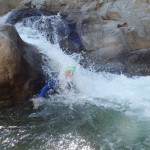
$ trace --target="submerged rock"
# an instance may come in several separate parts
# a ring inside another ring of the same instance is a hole
[[[86,50],[85,49],[85,48],[82,42],[76,29],[77,27],[76,23],[72,23],[68,22],[65,18],[65,20],[67,24],[68,29],[67,30],[67,35],[63,37],[62,38],[59,43],[61,48],[62,48],[62,50],[66,52],[68,54],[76,53],[80,53]]]
[[[24,42],[19,36],[14,26],[7,24],[5,25],[1,25],[0,28],[0,81],[0,106],[5,105],[21,102],[25,100],[38,91],[44,77],[43,74],[42,65],[43,63],[42,56],[34,46]]]

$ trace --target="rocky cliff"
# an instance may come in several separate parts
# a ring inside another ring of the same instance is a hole
[[[34,46],[26,43],[21,39],[16,30],[14,26],[7,24],[0,26],[0,106],[3,105],[8,105],[21,102],[27,99],[31,96],[36,93],[38,88],[42,82],[38,82],[42,80],[42,68],[39,63],[43,60],[42,59],[37,50]],[[33,57],[35,58],[30,58]],[[38,63],[35,62],[37,61]],[[39,65],[39,70],[38,68]]]

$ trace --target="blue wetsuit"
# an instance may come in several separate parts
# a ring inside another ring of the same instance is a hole
[[[43,87],[38,95],[38,97],[44,97],[48,90],[53,89],[55,88],[58,83],[58,79],[56,78],[54,79],[53,79],[47,82]]]

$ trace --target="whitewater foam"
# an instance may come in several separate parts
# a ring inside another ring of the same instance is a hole
[[[38,32],[38,30],[28,27],[24,27],[20,22],[16,27],[22,39],[27,42],[37,46],[39,51],[47,55],[51,60],[55,66],[54,68],[59,72],[59,77],[60,81],[65,82],[64,71],[67,66],[76,66],[77,69],[72,80],[76,87],[78,91],[75,95],[73,91],[70,95],[69,103],[73,103],[76,102],[80,103],[85,102],[90,102],[96,105],[110,107],[120,108],[124,106],[124,108],[129,108],[130,111],[134,112],[138,111],[140,113],[144,114],[144,116],[150,116],[150,77],[137,77],[129,78],[124,75],[119,75],[102,72],[96,73],[96,72],[84,69],[79,63],[80,57],[79,55],[66,55],[61,49],[58,44],[52,44],[46,40],[46,38]],[[49,68],[50,64],[46,68],[48,73],[50,72]],[[68,97],[68,95],[65,96]]]

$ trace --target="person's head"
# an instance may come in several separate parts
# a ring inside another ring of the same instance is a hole
[[[70,77],[69,78],[73,76],[74,72],[76,69],[74,66],[68,66],[66,69],[65,74],[66,78]]]

